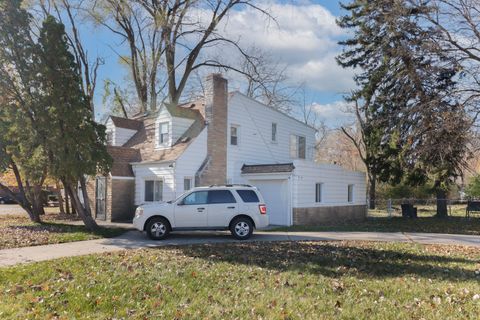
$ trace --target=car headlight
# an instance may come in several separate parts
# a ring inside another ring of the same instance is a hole
[[[139,217],[143,215],[144,211],[142,207],[138,207],[135,212],[135,215]]]

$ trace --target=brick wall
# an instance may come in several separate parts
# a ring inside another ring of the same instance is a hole
[[[96,207],[96,195],[95,191],[96,185],[96,177],[92,176],[90,176],[86,184],[87,192],[92,215],[95,219]]]
[[[318,225],[351,221],[361,221],[366,218],[367,210],[366,205],[351,205],[347,206],[318,207],[302,208],[293,208],[293,225]]]
[[[116,190],[112,196],[111,201],[111,221],[130,221],[133,219],[135,210],[134,204],[135,186],[135,180],[128,180],[112,179],[111,182],[111,189]]]
[[[205,85],[205,115],[207,123],[208,136],[207,147],[207,152],[210,159],[208,165],[201,175],[199,181],[201,185],[222,184],[226,183],[226,176],[227,164],[226,160],[227,150],[228,111],[228,82],[219,74],[211,74],[206,78]]]

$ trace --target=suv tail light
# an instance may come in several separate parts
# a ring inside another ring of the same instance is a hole
[[[267,212],[267,208],[265,204],[260,204],[259,207],[260,214],[266,214]]]

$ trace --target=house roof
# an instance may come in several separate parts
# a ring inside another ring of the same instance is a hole
[[[268,164],[248,165],[244,164],[241,169],[243,175],[244,174],[268,173],[281,173],[292,172],[295,168],[293,164],[294,163],[285,163],[283,164]]]
[[[194,120],[198,118],[198,114],[204,110],[204,100],[200,99],[199,100],[181,104],[177,106],[170,104],[163,104],[168,111],[172,117],[178,117],[192,119]]]
[[[260,101],[248,96],[241,92],[237,90],[229,93],[229,99],[230,99],[236,96],[240,96],[246,99],[248,99],[266,108],[276,112],[280,114],[305,126],[316,131],[318,131],[318,129],[304,122],[299,120],[283,111],[279,110],[279,109],[272,106],[267,105],[264,103]]]
[[[154,117],[144,118],[142,126],[138,132],[131,137],[124,145],[124,147],[137,149],[140,154],[140,160],[131,162],[145,163],[171,161],[176,160],[185,150],[190,143],[198,136],[205,126],[205,122],[198,110],[190,110],[195,116],[194,122],[178,140],[173,142],[172,147],[162,150],[156,149],[155,130],[155,124],[156,118]]]
[[[107,150],[113,159],[113,162],[111,170],[111,176],[133,177],[134,175],[130,163],[140,161],[140,154],[139,150],[132,148],[123,147],[115,146],[107,146]]]
[[[142,127],[142,122],[137,120],[130,119],[113,116],[110,116],[111,119],[115,126],[117,127],[134,130],[138,130]]]

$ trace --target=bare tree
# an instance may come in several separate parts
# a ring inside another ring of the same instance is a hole
[[[99,67],[104,64],[104,59],[98,56],[92,57],[87,50],[78,27],[85,19],[83,9],[87,0],[40,0],[39,5],[43,14],[41,20],[48,14],[53,15],[66,26],[66,30],[67,38],[75,58],[77,64],[78,72],[82,77],[82,89],[89,101],[89,105],[93,116],[95,115],[94,98],[97,84],[98,72]]]
[[[437,39],[444,51],[450,54],[459,64],[462,68],[459,79],[459,84],[457,92],[466,106],[473,114],[473,121],[477,120],[477,117],[480,112],[480,0],[434,0],[435,10],[429,12],[427,17],[430,22],[441,31]]]
[[[246,84],[244,91],[247,96],[260,101],[269,106],[277,108],[287,113],[293,112],[291,111],[298,103],[297,94],[304,86],[293,85],[289,84],[289,79],[287,73],[287,66],[274,59],[272,53],[253,46],[246,50],[247,55],[242,58],[240,62],[240,69]]]
[[[268,15],[266,11],[258,6],[251,0],[212,0],[208,1],[190,0],[181,1],[177,0],[138,0],[134,1],[118,0],[91,0],[90,12],[95,21],[106,27],[121,38],[129,47],[129,56],[118,55],[129,66],[141,107],[141,111],[156,110],[158,102],[158,97],[162,96],[172,103],[178,103],[182,96],[191,75],[197,70],[204,67],[221,68],[225,70],[234,70],[242,74],[242,70],[220,59],[201,54],[207,49],[224,46],[231,46],[248,59],[248,54],[238,45],[238,41],[224,37],[216,31],[219,24],[227,18],[229,12],[238,6],[247,6],[263,12]]]
[[[343,133],[341,129],[337,129],[335,130],[329,130],[322,141],[318,145],[316,160],[320,162],[331,163],[337,164],[345,168],[356,171],[365,171],[365,166],[361,158],[357,149],[348,137]],[[356,140],[359,140],[358,134],[358,130],[355,130],[355,126],[353,125],[350,127],[344,129],[348,130],[350,135],[355,137]]]

